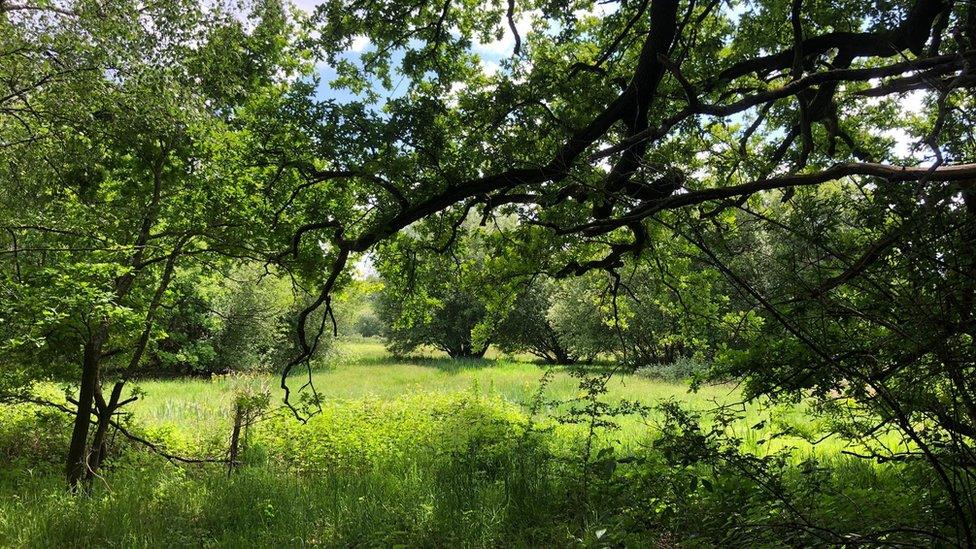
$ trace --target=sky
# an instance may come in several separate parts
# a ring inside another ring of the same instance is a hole
[[[499,39],[484,43],[476,41],[471,50],[480,56],[485,72],[491,74],[499,70],[501,60],[512,55],[515,44],[515,35],[506,23],[501,25],[503,33]],[[322,83],[318,91],[318,99],[334,99],[338,101],[353,100],[357,97],[346,90],[334,90],[327,84],[338,75],[333,67],[324,62],[320,62],[317,67]],[[342,56],[346,59],[357,61],[362,53],[371,47],[369,39],[362,35],[354,40],[349,50]],[[519,14],[515,22],[516,28],[523,39],[531,30],[532,18],[542,14],[537,10]],[[603,16],[617,10],[617,4],[613,2],[598,3],[592,11],[581,11],[576,14],[581,17],[589,15]],[[295,5],[307,13],[312,13],[321,0],[291,0]],[[394,97],[403,92],[402,89],[394,89],[385,96]]]
[[[473,49],[481,58],[486,72],[490,73],[499,70],[500,60],[512,55],[515,43],[514,35],[507,25],[502,25],[503,33],[502,38],[486,43],[475,43]],[[329,84],[337,75],[336,71],[325,62],[321,62],[316,66],[322,82],[317,91],[317,99],[332,99],[342,102],[356,100],[357,96],[344,89],[334,89]],[[915,160],[922,161],[926,155],[924,151],[913,150],[914,140],[902,129],[894,128],[885,132],[886,137],[894,138],[896,154],[900,157],[913,156]],[[919,114],[923,109],[924,93],[912,92],[901,96],[901,111],[907,115]],[[365,35],[354,39],[349,51],[342,57],[356,62],[362,53],[372,46]],[[531,27],[531,18],[539,12],[530,12],[521,15],[516,21],[516,26],[521,36],[525,38]],[[605,15],[617,10],[617,4],[609,2],[596,5],[594,12],[581,13],[578,15]],[[311,13],[322,0],[292,0],[295,5],[307,13]],[[404,92],[405,85],[386,92],[377,86],[378,90],[386,98],[395,97]],[[748,7],[743,3],[736,5],[730,14],[735,20]]]
[[[514,35],[507,25],[503,25],[504,31],[502,38],[488,43],[475,43],[473,49],[481,58],[486,71],[490,73],[499,70],[499,60],[511,55],[515,44]],[[344,89],[333,89],[329,84],[337,75],[335,69],[323,61],[316,66],[322,82],[319,88],[317,98],[322,99],[334,99],[338,101],[345,101],[354,100],[358,97]],[[342,57],[356,62],[362,53],[372,46],[367,37],[361,36],[354,39],[350,48]],[[307,13],[311,13],[322,0],[292,0],[295,5]],[[529,17],[523,16],[516,21],[516,27],[521,35],[525,36],[528,32],[531,24]],[[396,97],[399,93],[403,93],[403,89],[393,89],[385,97]]]

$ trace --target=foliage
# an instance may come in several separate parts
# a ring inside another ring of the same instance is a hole
[[[285,415],[255,425],[244,466],[229,478],[220,468],[161,466],[161,458],[132,445],[122,449],[86,498],[65,495],[57,473],[43,468],[29,470],[5,464],[0,470],[0,539],[18,546],[134,543],[166,546],[200,542],[222,547],[261,543],[321,545],[373,544],[450,545],[683,544],[776,544],[786,540],[797,545],[833,543],[856,531],[862,538],[891,543],[932,542],[921,530],[940,536],[951,523],[943,501],[924,487],[932,482],[924,470],[896,462],[877,467],[839,454],[819,459],[777,461],[773,468],[755,455],[741,452],[727,430],[751,427],[733,415],[718,416],[709,426],[673,404],[662,407],[661,430],[650,430],[633,445],[601,445],[596,453],[616,465],[593,477],[583,493],[575,463],[581,432],[532,419],[511,402],[473,390],[450,394],[420,394],[380,401],[372,398],[333,402],[304,426]],[[68,425],[44,423],[24,407],[1,410],[0,424],[19,423],[27,432],[67,434]],[[182,444],[179,432],[157,433],[171,448]],[[59,442],[36,447],[45,455],[58,455]]]
[[[343,1],[323,4],[311,21],[319,54],[339,66],[334,85],[362,96],[375,110],[335,104],[339,140],[330,151],[371,207],[336,213],[323,233],[334,246],[352,253],[387,245],[418,229],[433,248],[447,252],[469,218],[497,228],[502,270],[494,278],[548,274],[555,278],[600,273],[611,291],[599,300],[603,320],[613,317],[620,360],[636,366],[682,358],[718,359],[721,375],[748,380],[750,395],[798,400],[812,395],[841,436],[870,442],[879,429],[900,433],[908,443],[897,448],[871,447],[865,459],[913,461],[929,466],[955,513],[954,543],[976,545],[973,451],[976,422],[974,375],[974,194],[973,83],[969,73],[976,36],[972,5],[940,0],[823,3],[777,0],[725,3],[652,0],[632,3],[554,2],[456,3],[415,8],[380,0],[349,14]],[[484,45],[507,35],[512,51],[486,59]],[[356,37],[366,37],[371,47],[357,58],[341,58]],[[479,337],[488,342],[498,317],[489,308],[488,322],[477,326]],[[438,295],[415,311],[436,310]]]
[[[365,338],[377,337],[383,333],[384,325],[381,319],[374,312],[370,311],[364,313],[355,321],[354,328],[357,334]]]
[[[970,1],[898,0],[880,2],[523,0],[504,2],[405,3],[397,0],[325,1],[306,17],[275,0],[225,5],[186,0],[146,5],[128,0],[0,2],[0,384],[2,397],[24,400],[38,381],[53,378],[79,382],[66,469],[70,485],[98,472],[129,376],[137,374],[166,337],[162,320],[207,268],[222,274],[242,258],[276,265],[302,291],[287,360],[279,360],[286,402],[297,416],[288,382],[325,347],[356,261],[374,252],[386,286],[379,307],[393,349],[403,352],[434,345],[452,356],[482,356],[507,321],[536,329],[565,352],[522,341],[513,344],[568,358],[613,355],[618,364],[582,374],[578,412],[594,433],[622,409],[601,400],[614,369],[691,359],[716,362],[715,375],[745,381],[748,397],[814,402],[809,412],[835,436],[857,445],[857,457],[878,463],[898,460],[931,497],[932,541],[976,546],[976,346],[976,161],[972,65],[976,46],[976,10]],[[746,479],[732,478],[734,499],[755,504],[713,544],[740,542],[747,523],[760,520],[790,544],[850,542],[808,526],[788,531],[799,514],[783,507],[789,468],[781,458],[752,460],[672,413],[691,467],[747,467]],[[254,362],[271,340],[226,327],[214,353],[188,348],[205,361]],[[523,285],[528,280],[591,277],[597,284],[574,288],[547,307]],[[582,464],[603,463],[614,479],[615,450],[594,447],[588,436]],[[204,334],[200,300],[188,300],[182,330]],[[255,296],[242,291],[227,311],[253,313]],[[875,543],[907,530],[861,527]],[[526,319],[506,314],[518,299],[531,301]],[[575,542],[597,544],[606,536],[577,529]],[[300,399],[313,411],[322,403],[313,386]],[[313,72],[316,61],[327,66],[329,92]],[[824,498],[831,484],[797,484]],[[688,518],[698,507],[666,504]],[[650,544],[624,537],[611,543]]]
[[[681,357],[670,363],[664,364],[651,364],[641,367],[636,370],[637,374],[659,379],[676,382],[684,380],[700,380],[712,378],[712,365],[702,362],[693,358],[687,358]]]
[[[485,354],[494,334],[485,301],[471,274],[479,272],[484,259],[478,234],[473,234],[454,246],[451,256],[430,253],[429,244],[420,239],[405,234],[380,250],[377,268],[385,282],[378,303],[378,314],[387,327],[384,334],[392,351],[405,354],[424,345],[430,345],[455,358],[480,358]]]
[[[602,278],[598,276],[587,276],[560,281],[554,292],[551,308],[547,311],[547,319],[564,340],[569,341],[579,356],[587,360],[593,359],[603,354],[608,354],[618,347],[619,339],[613,328],[613,319],[608,317],[604,300],[606,287]]]
[[[967,242],[974,210],[966,206],[968,190],[959,195],[952,189],[931,189],[920,201],[883,189],[867,190],[862,201],[848,201],[849,185],[798,192],[782,215],[788,228],[753,229],[754,238],[765,240],[765,254],[740,254],[736,259],[744,268],[760,271],[757,285],[765,295],[796,295],[790,302],[767,306],[768,314],[785,320],[765,323],[755,333],[756,344],[722,362],[725,375],[747,377],[750,395],[808,395],[816,401],[816,410],[830,421],[832,433],[867,447],[859,454],[870,459],[918,461],[932,467],[960,517],[970,515],[966,509],[976,496],[967,486],[973,465],[972,454],[975,417],[970,410],[974,363],[971,329],[972,259]],[[854,277],[850,267],[837,256],[854,255],[880,238],[887,247]],[[873,441],[877,432],[896,432],[907,444],[893,447]],[[724,246],[735,245],[738,233],[718,234],[717,252],[726,258]],[[811,240],[809,230],[816,230],[816,240]]]
[[[383,287],[383,283],[373,275],[353,279],[349,283],[337,297],[335,311],[340,337],[358,336],[365,338],[370,338],[379,336],[383,333],[385,325],[378,315],[379,300]]]
[[[241,7],[248,26],[228,6],[214,5],[211,10],[191,0],[147,7],[122,0],[96,5],[81,0],[60,6],[0,5],[4,79],[0,120],[0,204],[3,220],[0,262],[0,317],[4,332],[0,349],[7,360],[23,367],[17,386],[0,388],[5,393],[17,392],[34,380],[55,377],[78,381],[77,414],[67,462],[69,484],[97,470],[103,436],[125,381],[143,370],[156,343],[165,339],[162,320],[168,307],[195,298],[193,286],[203,268],[228,273],[232,259],[270,253],[261,229],[275,208],[258,178],[253,147],[277,108],[288,101],[289,83],[309,68],[292,50],[288,37],[293,27],[281,2],[263,1]],[[219,361],[220,344],[211,356],[202,348],[184,349],[186,356]],[[190,330],[207,329],[198,316],[175,320]],[[93,440],[88,441],[89,416],[94,412],[99,419]],[[111,375],[117,385],[104,396],[101,383]],[[290,188],[275,189],[287,197]]]

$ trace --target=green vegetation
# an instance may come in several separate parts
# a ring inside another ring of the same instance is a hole
[[[397,360],[387,355],[380,341],[341,344],[335,367],[315,372],[312,377],[318,391],[327,402],[368,399],[383,401],[419,395],[464,393],[470,391],[485,396],[496,396],[524,407],[530,407],[546,367],[529,363],[499,359],[488,361],[425,357]],[[234,376],[219,376],[210,380],[190,379],[140,382],[139,387],[147,395],[132,405],[133,412],[145,422],[177,428],[191,422],[195,432],[208,426],[216,431],[230,431],[229,412],[239,380]],[[650,404],[673,398],[686,402],[700,409],[736,400],[739,392],[730,385],[705,386],[696,393],[689,393],[688,382],[669,383],[637,376],[622,375],[611,379],[609,389],[614,398],[646,401]],[[567,400],[579,392],[578,381],[560,368],[546,386],[547,398],[559,401]],[[274,388],[275,380],[269,376],[253,382]]]
[[[341,345],[343,358],[331,369],[313,374],[328,404],[304,426],[283,414],[271,413],[252,428],[241,466],[229,478],[223,465],[167,466],[162,458],[136,445],[123,445],[120,456],[80,499],[64,493],[53,455],[68,433],[64,415],[25,405],[5,409],[0,418],[4,467],[0,468],[0,537],[6,546],[33,547],[207,545],[217,546],[374,544],[443,545],[585,545],[596,544],[735,543],[738,538],[720,526],[725,507],[733,496],[757,498],[738,520],[778,511],[747,478],[717,471],[705,462],[678,468],[668,462],[664,411],[654,410],[644,417],[620,418],[620,428],[600,437],[597,446],[640,461],[619,464],[610,476],[594,467],[588,488],[581,484],[580,450],[585,441],[586,426],[559,423],[559,407],[531,411],[545,367],[506,360],[464,361],[442,358],[419,358],[404,362],[386,356],[381,342],[363,341]],[[902,465],[874,466],[840,455],[836,443],[804,447],[801,438],[774,436],[787,425],[812,430],[800,408],[779,406],[771,411],[752,404],[735,425],[747,454],[769,455],[790,443],[801,448],[791,453],[785,489],[800,490],[815,452],[822,481],[840,491],[814,503],[836,523],[855,529],[876,520],[894,520],[905,512],[924,525],[929,503],[914,491]],[[133,406],[140,431],[189,456],[226,451],[234,402],[243,387],[267,387],[269,377],[254,376],[142,382],[146,396]],[[608,400],[639,398],[647,403],[680,402],[696,410],[738,400],[738,390],[726,385],[707,386],[692,394],[687,385],[622,374],[610,383]],[[545,398],[565,402],[579,391],[578,381],[560,369],[545,386]],[[581,499],[599,502],[594,513],[580,513]],[[653,528],[634,522],[655,516]],[[607,455],[597,449],[593,464]],[[816,539],[796,532],[795,540]],[[876,508],[868,516],[860,505]]]
[[[15,546],[355,545],[364,546],[976,546],[976,4],[971,0],[442,0],[0,0],[0,496],[0,543]]]

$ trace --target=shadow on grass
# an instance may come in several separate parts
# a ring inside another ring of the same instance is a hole
[[[504,363],[513,362],[506,359],[429,357],[424,356],[392,356],[372,357],[348,360],[349,364],[369,366],[385,366],[410,365],[431,368],[450,373],[472,370],[490,369]]]
[[[389,355],[381,357],[372,357],[354,358],[344,361],[347,364],[353,364],[363,366],[386,366],[409,365],[430,368],[449,373],[459,373],[468,371],[489,369],[512,363],[531,365],[538,367],[540,371],[551,368],[561,371],[584,371],[589,374],[599,374],[618,368],[614,363],[601,361],[584,364],[554,364],[546,362],[540,359],[528,360],[511,357],[475,358],[455,358],[408,355],[402,356]]]

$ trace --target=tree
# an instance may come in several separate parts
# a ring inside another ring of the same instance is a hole
[[[253,6],[250,33],[236,15],[217,6],[205,11],[195,1],[146,6],[121,0],[97,5],[83,1],[60,4],[0,4],[4,77],[0,118],[0,197],[4,234],[0,264],[5,359],[19,364],[23,375],[4,391],[30,399],[30,383],[51,373],[79,381],[74,427],[65,462],[69,486],[94,477],[106,454],[106,435],[119,408],[136,398],[122,395],[126,380],[143,366],[152,343],[160,337],[160,310],[175,298],[184,264],[207,261],[222,270],[222,258],[246,256],[260,246],[252,219],[267,210],[248,165],[234,157],[246,144],[248,112],[257,113],[262,102],[281,101],[285,91],[279,80],[299,67],[282,62],[289,25],[281,4],[261,1]],[[109,392],[102,386],[110,374],[116,380]]]
[[[573,364],[580,361],[589,363],[599,354],[609,350],[608,338],[611,334],[597,299],[593,299],[592,280],[577,279],[558,282],[542,279],[530,282],[528,287],[514,292],[512,300],[504,301],[499,314],[502,318],[496,330],[496,342],[502,351],[510,353],[528,352],[551,364]]]
[[[605,283],[607,323],[613,327],[613,349],[620,360],[627,361],[634,367],[672,364],[682,358],[712,363],[725,349],[741,347],[750,343],[743,335],[756,321],[756,317],[748,312],[749,308],[729,297],[735,291],[723,279],[721,273],[696,254],[696,250],[685,241],[652,236],[654,243],[650,254],[627,262],[617,278],[612,277]]]
[[[296,231],[297,240],[328,239],[335,251],[332,273],[342,273],[349,254],[365,252],[420,222],[437,219],[437,242],[453,240],[461,223],[473,213],[487,223],[502,215],[520,220],[504,236],[527,270],[562,278],[601,270],[614,279],[631,259],[654,254],[654,242],[684,240],[698,261],[722,273],[742,310],[754,310],[773,338],[757,338],[754,358],[739,371],[757,380],[757,392],[797,392],[813,386],[826,395],[845,383],[850,395],[916,444],[952,502],[960,541],[974,545],[972,471],[965,456],[972,446],[971,381],[972,291],[970,261],[974,165],[971,66],[976,39],[976,11],[970,3],[935,0],[829,4],[780,0],[740,3],[657,0],[622,2],[598,14],[596,1],[420,4],[376,1],[324,3],[313,19],[322,56],[340,66],[338,85],[363,94],[365,101],[330,105],[332,171],[321,176],[371,204],[369,209],[337,211]],[[488,69],[477,47],[508,34],[512,51]],[[366,36],[372,45],[358,60],[339,57],[355,36]],[[912,427],[920,422],[938,425],[939,452]],[[818,372],[774,377],[758,357],[774,358],[778,368]],[[923,399],[909,390],[923,381],[915,372],[939,372]],[[828,196],[836,189],[834,200],[814,200],[811,212],[803,195]],[[905,373],[896,392],[887,384],[893,371]],[[327,279],[321,295],[330,294],[333,284]],[[917,110],[904,97],[922,99]]]
[[[966,47],[947,31],[950,19],[964,29],[968,12],[936,0],[922,0],[885,12],[865,6],[838,8],[767,2],[738,16],[715,3],[682,5],[676,0],[659,0],[626,6],[603,16],[585,14],[589,3],[551,5],[540,18],[529,13],[534,3],[515,3],[510,17],[501,6],[449,4],[443,11],[426,5],[415,12],[397,3],[369,2],[353,18],[340,1],[323,5],[314,18],[322,54],[344,70],[337,82],[379,100],[376,88],[389,84],[392,55],[402,55],[406,93],[387,99],[384,113],[357,103],[329,105],[332,142],[327,152],[336,169],[320,174],[320,180],[349,181],[345,192],[371,201],[369,212],[341,211],[297,231],[296,239],[315,232],[346,253],[363,252],[421,219],[439,216],[461,220],[477,207],[488,217],[504,211],[525,221],[515,235],[530,243],[528,256],[562,276],[618,267],[622,258],[648,248],[648,225],[674,221],[677,210],[692,211],[697,204],[730,207],[759,193],[821,184],[846,177],[871,179],[890,188],[908,180],[937,184],[965,180],[976,173],[970,164],[944,164],[931,169],[862,161],[884,142],[868,130],[893,125],[890,101],[865,105],[864,97],[884,97],[933,84],[903,76],[921,68],[942,75],[955,75],[963,58],[953,48]],[[501,25],[527,17],[536,24],[497,73],[485,74],[478,55],[458,55],[476,41],[503,33]],[[337,57],[359,33],[368,36],[373,46],[358,63]],[[907,51],[920,59],[890,62],[890,58]],[[874,78],[891,78],[884,86],[869,87]],[[896,160],[890,149],[879,160]],[[829,66],[816,62],[834,54]],[[346,259],[333,265],[340,272]]]
[[[741,332],[755,320],[739,310],[724,292],[730,291],[722,282],[721,274],[701,261],[692,261],[688,247],[674,241],[656,243],[654,256],[629,261],[616,277],[597,272],[564,280],[535,279],[525,289],[513,291],[514,298],[494,307],[501,310],[495,341],[506,352],[527,351],[549,362],[565,364],[579,360],[590,361],[598,356],[613,357],[633,368],[672,363],[682,358],[692,358],[703,361],[712,360],[726,349],[743,345],[741,337],[736,340],[735,332]]]
[[[337,297],[336,314],[339,336],[377,337],[382,335],[385,325],[378,315],[379,300],[383,289],[383,283],[376,274],[372,272],[372,264],[370,263],[367,271],[358,273]]]
[[[494,330],[491,326],[479,338],[478,327],[489,320],[485,300],[474,285],[471,275],[479,270],[484,258],[477,251],[477,238],[472,236],[455,245],[452,257],[429,252],[420,240],[405,235],[380,249],[377,268],[385,283],[378,302],[378,312],[386,327],[384,334],[391,350],[396,353],[408,353],[423,345],[430,345],[446,353],[453,358],[481,358],[488,349]]]
[[[577,361],[577,356],[569,350],[568,343],[554,327],[549,319],[548,314],[552,304],[552,285],[539,281],[516,293],[503,321],[498,325],[496,343],[502,351],[507,353],[528,352],[551,364],[570,364]]]
[[[240,371],[278,371],[297,350],[294,338],[294,316],[307,296],[295,291],[289,282],[280,273],[254,261],[231,262],[216,271],[209,265],[199,265],[186,260],[189,268],[178,270],[170,291],[173,300],[156,315],[160,336],[149,344],[146,360],[139,373],[146,375],[207,375]],[[322,342],[318,355],[323,355],[328,351],[330,342]],[[107,364],[108,372],[112,373],[111,364]]]

